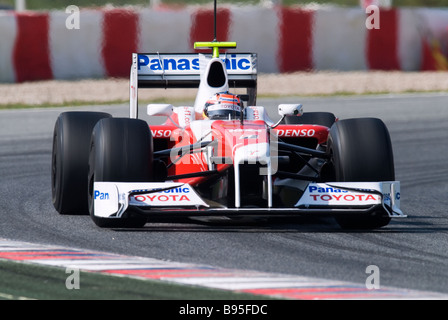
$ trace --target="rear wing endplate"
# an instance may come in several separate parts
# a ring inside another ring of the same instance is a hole
[[[133,53],[132,58],[132,63],[130,75],[130,118],[137,118],[138,94],[138,88],[198,88],[200,82],[201,72],[206,66],[208,61],[212,58],[212,54],[190,53],[174,54],[170,53],[166,54],[158,53]],[[249,99],[255,101],[257,82],[257,55],[254,53],[226,53],[219,55],[226,65],[229,85],[230,88],[247,88]]]

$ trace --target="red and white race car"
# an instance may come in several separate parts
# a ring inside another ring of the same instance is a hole
[[[302,104],[280,104],[277,109],[281,119],[275,123],[270,119],[264,107],[256,105],[257,71],[257,56],[252,53],[219,53],[219,49],[235,47],[236,43],[215,42],[195,43],[196,48],[207,47],[213,49],[213,54],[134,54],[130,78],[130,103],[129,118],[114,118],[110,114],[95,112],[66,112],[61,114],[55,123],[52,159],[52,181],[53,203],[60,214],[89,213],[95,224],[101,227],[139,227],[150,221],[152,217],[207,216],[241,217],[246,216],[262,216],[331,215],[344,228],[377,228],[387,225],[392,217],[403,217],[400,207],[400,184],[395,180],[393,154],[388,129],[380,119],[366,118],[339,120],[330,112],[303,112]],[[144,88],[198,88],[194,105],[174,107],[170,104],[151,104],[147,106],[147,115],[168,117],[162,125],[150,125],[138,117],[138,90]],[[244,94],[237,95],[231,92],[236,88],[243,88]]]

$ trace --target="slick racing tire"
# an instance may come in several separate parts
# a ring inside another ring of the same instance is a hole
[[[332,126],[336,119],[335,114],[328,112],[306,112],[299,116],[286,116],[284,120],[284,124],[313,124],[318,125],[325,126],[329,128]]]
[[[95,127],[92,134],[90,148],[88,181],[89,185],[88,195],[90,216],[97,226],[107,228],[135,228],[142,227],[146,222],[146,217],[135,215],[126,211],[121,218],[104,218],[95,216],[94,211],[94,182],[147,182],[151,181],[153,174],[153,142],[151,132],[148,125],[145,121],[137,119],[121,118],[111,118],[99,121]]]
[[[90,139],[92,131],[96,123],[101,119],[111,117],[109,113],[93,112],[63,112],[58,118],[55,124],[53,136],[51,176],[52,201],[56,211],[62,214],[88,214],[87,183],[88,166]]]
[[[330,130],[327,149],[330,154],[333,171],[329,179],[334,178],[334,181],[349,182],[367,182],[390,181],[395,180],[394,163],[392,146],[388,130],[384,123],[380,119],[372,118],[360,118],[354,119],[340,120],[333,125]],[[383,209],[368,215],[357,216],[347,215],[336,216],[336,222],[344,229],[372,229],[379,228],[388,224],[391,219]]]

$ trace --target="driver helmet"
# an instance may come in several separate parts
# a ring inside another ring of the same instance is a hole
[[[218,93],[208,99],[205,104],[204,112],[204,116],[212,120],[216,120],[217,119],[222,120],[226,120],[239,119],[242,111],[242,106],[240,98],[236,95],[227,92]]]

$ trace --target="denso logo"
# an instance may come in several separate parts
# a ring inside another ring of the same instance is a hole
[[[160,130],[151,130],[151,131],[153,138],[169,138],[171,136],[172,132],[172,130],[158,129]]]
[[[94,195],[94,200],[109,200],[109,193],[103,193],[97,190],[95,190]]]
[[[316,131],[313,129],[277,129],[276,131],[279,137],[312,137],[315,135]]]
[[[147,68],[153,71],[199,71],[200,67],[199,58],[185,57],[180,56],[178,57],[174,56],[168,57],[161,57],[146,55],[139,55],[138,60],[138,70],[141,70],[142,67]],[[229,58],[222,59],[226,66],[226,70],[249,70],[251,67],[251,61],[246,58],[237,57],[235,54],[231,54]]]

